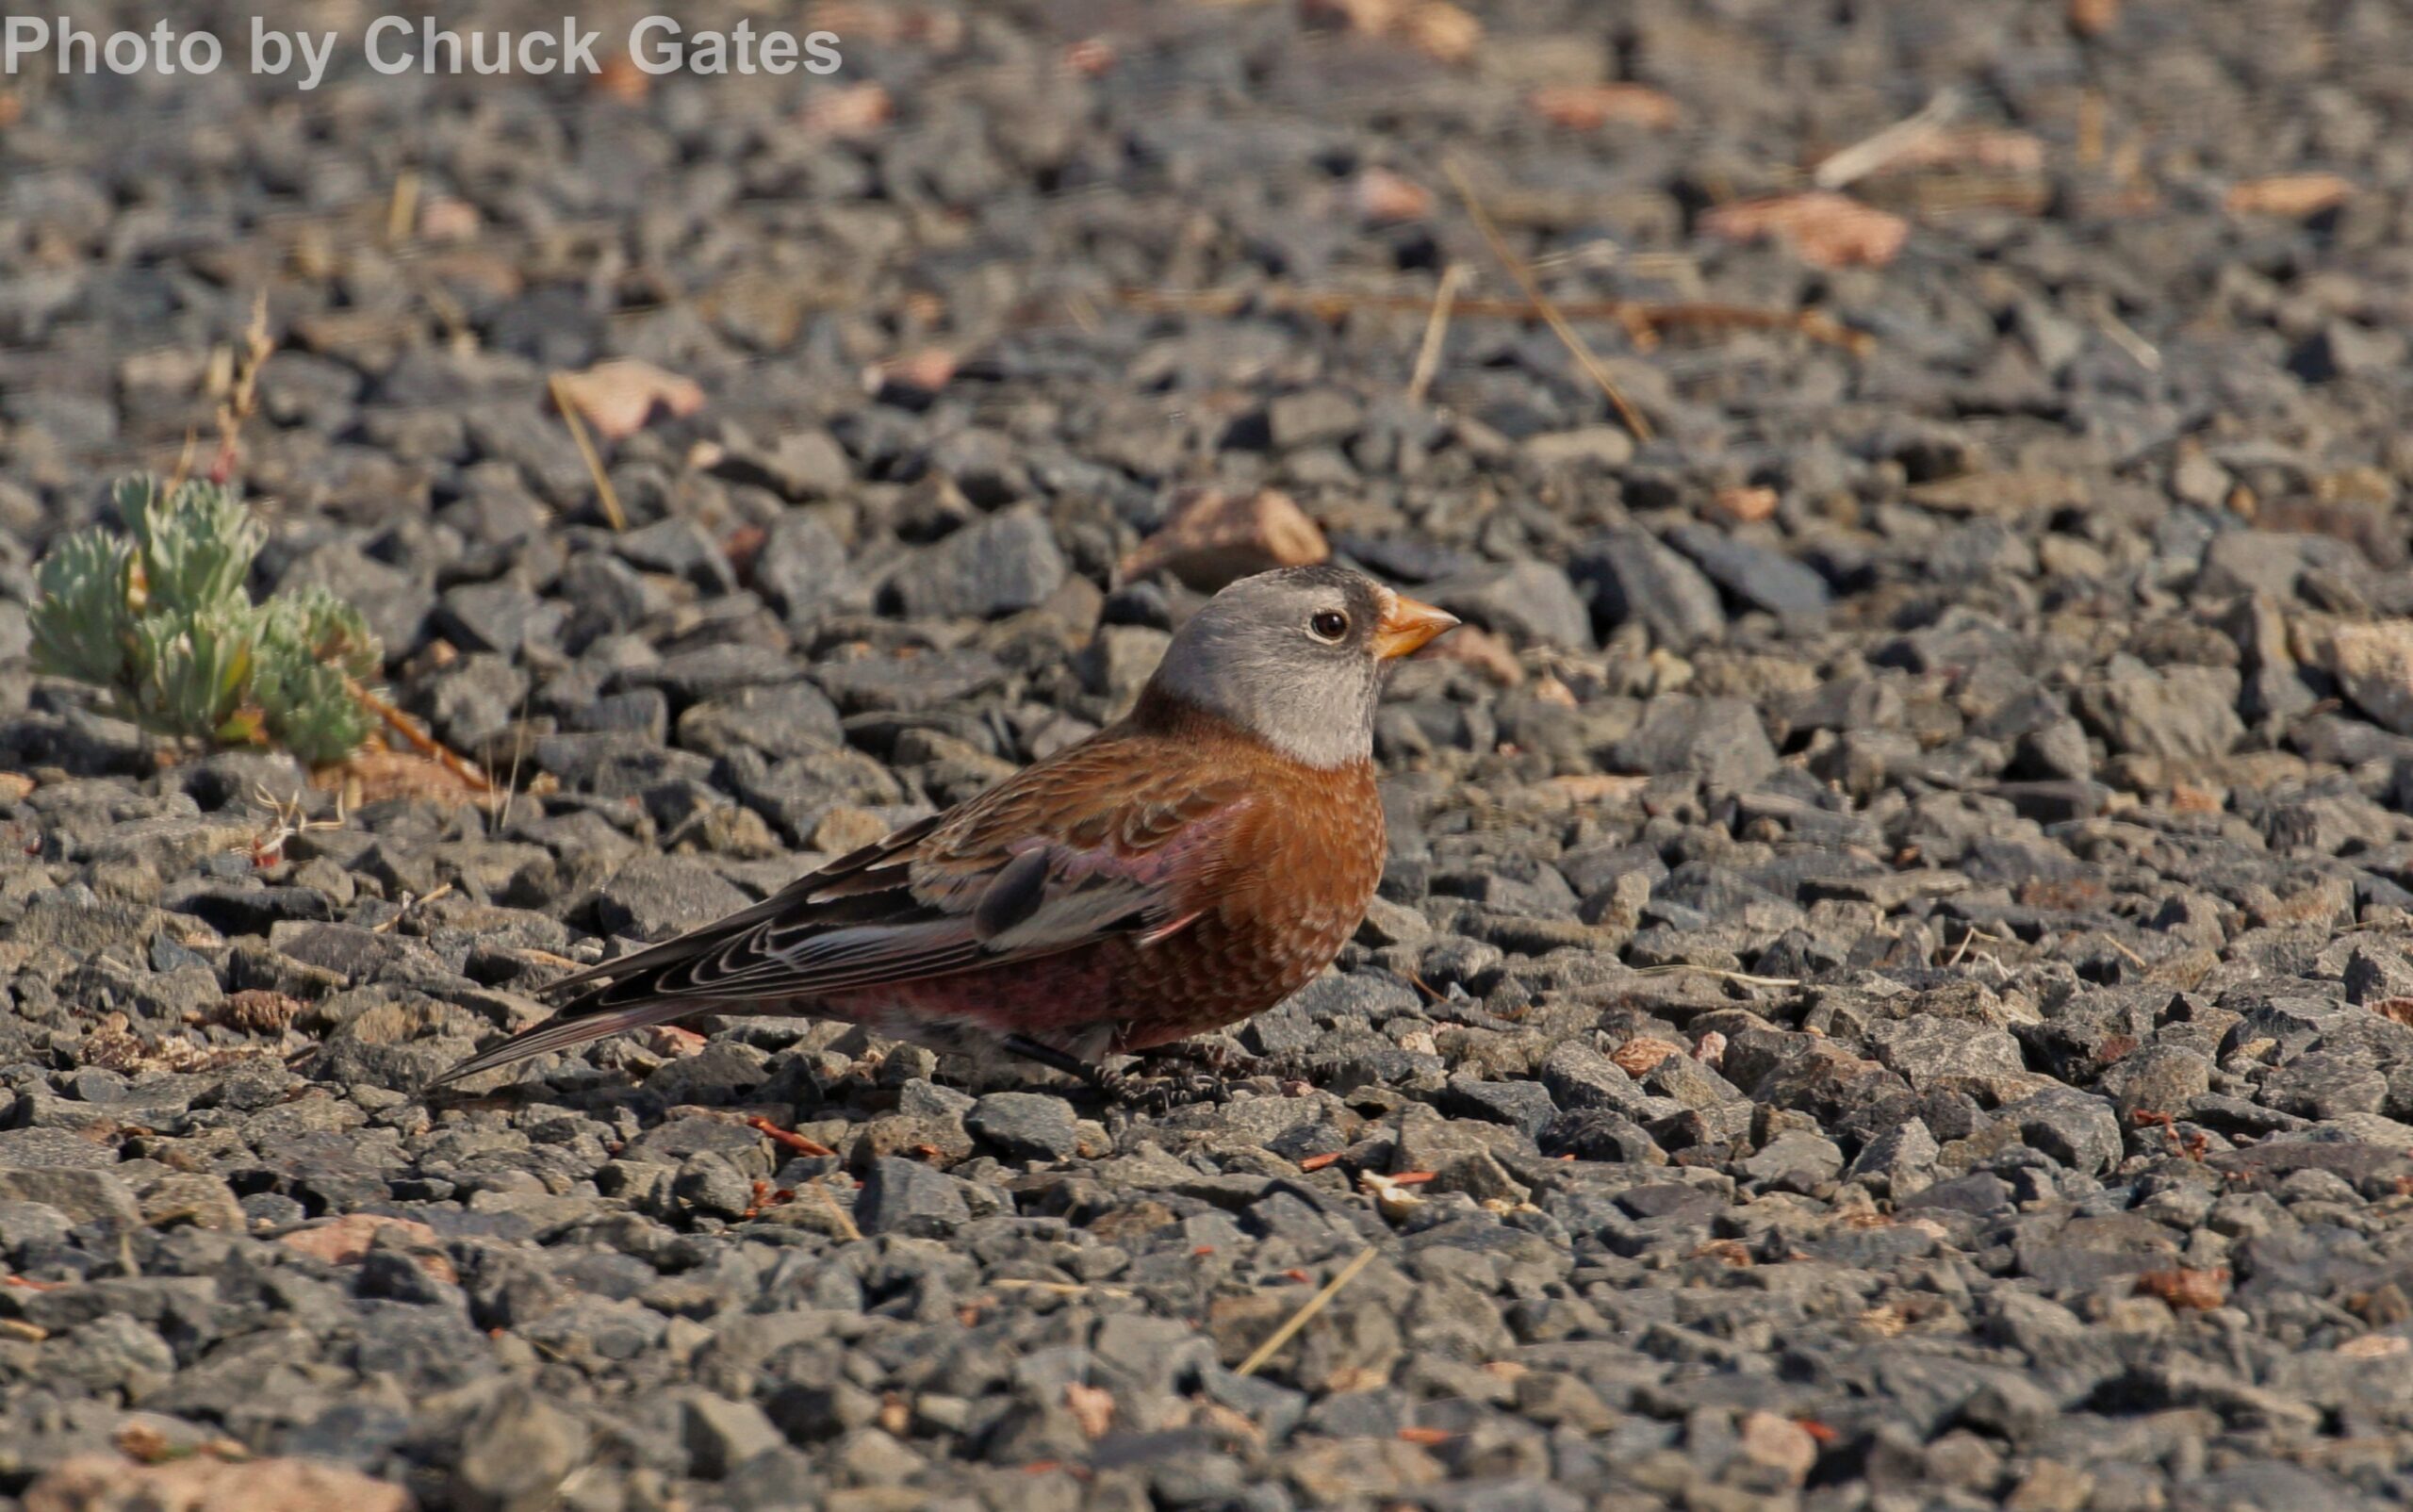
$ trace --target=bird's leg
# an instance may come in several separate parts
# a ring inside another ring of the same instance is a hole
[[[1209,1041],[1187,1040],[1133,1051],[1135,1059],[1161,1065],[1170,1063],[1192,1068],[1165,1077],[1149,1094],[1163,1112],[1174,1107],[1205,1102],[1228,1103],[1233,1097],[1233,1082],[1266,1074],[1267,1062],[1223,1044]]]
[[[1192,1102],[1230,1100],[1228,1089],[1217,1077],[1194,1076],[1165,1079],[1144,1087],[1120,1070],[1099,1066],[1026,1035],[1012,1034],[999,1041],[1002,1048],[1077,1078],[1113,1099],[1153,1113],[1162,1113]]]
[[[1129,1096],[1132,1089],[1130,1079],[1121,1072],[1087,1062],[1073,1055],[1026,1035],[1017,1033],[1006,1035],[999,1043],[1002,1049],[1074,1077],[1108,1095],[1120,1099]]]
[[[1200,1040],[1183,1040],[1133,1052],[1139,1059],[1177,1062],[1192,1066],[1217,1076],[1244,1079],[1256,1076],[1275,1074],[1272,1061],[1239,1051],[1222,1043]]]
[[[1313,1086],[1333,1068],[1296,1050],[1263,1056],[1249,1055],[1215,1042],[1191,1040],[1154,1046],[1135,1052],[1138,1058],[1179,1061],[1203,1068],[1209,1076],[1240,1080],[1262,1076],[1271,1078],[1289,1087],[1299,1082]]]

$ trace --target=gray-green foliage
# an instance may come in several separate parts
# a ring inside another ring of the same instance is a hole
[[[114,496],[127,536],[90,530],[57,542],[39,568],[40,598],[31,614],[36,661],[41,669],[107,689],[118,713],[158,734],[225,744],[273,741],[312,765],[340,760],[362,745],[375,726],[357,691],[382,666],[382,649],[355,609],[320,589],[307,588],[254,603],[244,583],[265,535],[243,504],[216,484],[186,481],[171,492],[148,477],[123,481]]]

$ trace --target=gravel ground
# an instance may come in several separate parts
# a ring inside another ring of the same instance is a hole
[[[1434,6],[1024,1],[819,8],[845,59],[835,78],[427,79],[369,74],[354,14],[328,80],[17,77],[0,94],[0,1507],[504,1508],[2018,1508],[2025,1512],[2401,1506],[2413,1487],[2413,634],[2405,389],[2413,19],[2390,4],[1503,3],[1474,32]],[[1280,493],[1359,562],[1479,626],[1403,670],[1378,727],[1395,859],[1338,970],[1234,1037],[1318,1065],[1317,1084],[1136,1117],[1032,1068],[957,1065],[826,1026],[752,1020],[599,1045],[430,1107],[414,1091],[579,962],[715,915],[1110,718],[1214,565],[1125,581],[1125,553],[1202,498],[1265,514]],[[31,562],[101,510],[106,477],[214,448],[213,387],[263,288],[272,341],[235,474],[274,525],[256,584],[330,583],[386,636],[395,699],[518,786],[507,809],[368,785],[350,808],[268,753],[171,760],[24,661]],[[1867,337],[1863,352],[1783,329],[1582,326],[1654,436],[1642,444],[1552,334],[1469,302],[1517,297],[1441,172],[1453,154],[1555,295],[1815,310]],[[627,529],[612,530],[546,381],[617,356],[701,386],[604,450]],[[1762,200],[1951,87],[1960,111],[1769,240]],[[1418,391],[1426,305],[1448,265],[1462,302]],[[1230,308],[1136,308],[1126,288],[1243,290]],[[478,25],[556,24],[561,8],[492,5]],[[580,18],[614,36],[639,11],[599,0]]]

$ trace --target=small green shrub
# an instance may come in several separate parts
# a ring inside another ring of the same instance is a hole
[[[362,746],[378,723],[358,692],[382,667],[383,650],[356,609],[320,588],[306,588],[254,603],[244,584],[265,535],[245,506],[218,485],[189,480],[167,491],[155,477],[122,481],[114,496],[127,536],[84,531],[56,544],[38,569],[41,596],[30,616],[38,668],[105,688],[119,715],[158,735],[224,745],[275,743],[313,766],[341,760]]]

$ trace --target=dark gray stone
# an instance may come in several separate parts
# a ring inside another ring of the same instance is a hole
[[[1012,1159],[1056,1160],[1069,1157],[1078,1148],[1079,1137],[1072,1107],[1059,1097],[1023,1093],[996,1093],[981,1097],[963,1117],[968,1131]]]
[[[1419,594],[1426,600],[1519,642],[1588,649],[1594,643],[1589,611],[1565,572],[1544,562],[1525,561],[1432,584]]]
[[[970,1220],[970,1211],[956,1182],[946,1175],[916,1161],[885,1156],[872,1161],[855,1204],[855,1220],[866,1234],[901,1234],[920,1238],[944,1237]]]
[[[664,939],[743,908],[750,901],[740,890],[698,863],[681,857],[641,857],[621,867],[603,885],[596,899],[597,923],[605,932],[652,941]]]
[[[1723,637],[1726,624],[1716,587],[1689,562],[1643,531],[1620,531],[1594,539],[1576,554],[1569,567],[1577,583],[1588,593],[1596,623],[1606,630],[1630,621],[1642,625],[1656,643],[1679,651]]]
[[[2067,1088],[2051,1088],[2005,1107],[2003,1116],[2017,1123],[2023,1142],[2082,1175],[2100,1175],[2110,1170],[2123,1157],[2121,1125],[2109,1101]]]
[[[2200,666],[2171,666],[2156,672],[2141,667],[2115,669],[2101,682],[2081,687],[2078,696],[2079,712],[2113,750],[2181,760],[2208,761],[2228,754],[2245,733],[2237,711],[2240,690],[2237,674],[2230,669]]]
[[[826,525],[809,514],[794,513],[784,516],[770,527],[753,564],[753,583],[766,601],[794,626],[804,625],[826,606],[844,597],[852,587],[845,548]]]
[[[777,1426],[751,1402],[735,1401],[699,1391],[680,1401],[681,1433],[692,1473],[704,1480],[721,1480],[753,1457],[780,1447],[785,1442]]]
[[[955,533],[917,554],[891,582],[906,614],[917,616],[988,617],[1031,608],[1042,602],[1061,584],[1070,570],[1045,517],[1033,508],[1016,508]]]
[[[1612,747],[1609,759],[1617,769],[1656,774],[1683,774],[1697,777],[1712,787],[1726,790],[1748,789],[1775,769],[1778,758],[1752,705],[1744,699],[1724,698],[1699,698],[1679,695],[1653,699],[1638,731]]]
[[[468,1431],[453,1467],[451,1487],[455,1503],[470,1512],[533,1512],[553,1503],[563,1483],[585,1457],[590,1438],[583,1423],[533,1391],[513,1390],[501,1396]]]
[[[1813,568],[1772,549],[1751,541],[1728,537],[1705,524],[1681,524],[1667,532],[1666,541],[1693,562],[1713,583],[1743,606],[1775,615],[1789,626],[1807,629],[1823,625],[1833,596],[1825,579]]]

